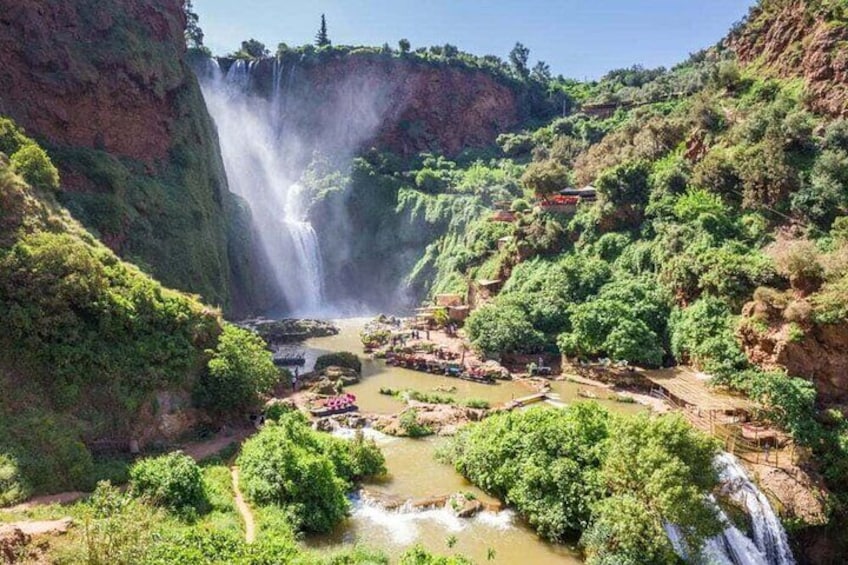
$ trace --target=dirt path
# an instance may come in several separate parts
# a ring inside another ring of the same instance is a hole
[[[69,516],[61,519],[55,520],[24,521],[7,524],[0,526],[0,536],[6,535],[18,529],[26,535],[64,534],[72,524],[72,520]]]
[[[232,467],[231,470],[236,506],[245,524],[245,538],[247,543],[253,543],[255,540],[255,524],[251,509],[247,504],[239,488],[239,471],[237,467]]]
[[[56,494],[37,496],[17,505],[5,508],[0,508],[0,512],[15,513],[22,512],[38,506],[46,506],[54,504],[64,505],[72,503],[89,496],[90,493],[75,491],[71,491]]]

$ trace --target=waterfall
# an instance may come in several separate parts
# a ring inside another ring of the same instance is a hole
[[[712,497],[709,498],[717,508],[719,516],[725,527],[722,533],[706,542],[702,549],[700,559],[693,561],[719,565],[794,565],[795,561],[788,543],[787,535],[766,497],[747,476],[743,467],[735,457],[727,453],[723,453],[716,457],[715,464],[719,470],[723,493],[745,509],[751,520],[752,538],[747,537],[741,530],[734,525]],[[678,527],[666,523],[666,530],[677,553],[685,560],[692,561],[688,555]]]
[[[253,93],[254,74],[257,62],[234,61],[225,76],[215,62],[213,72],[201,77],[201,88],[211,115],[217,127],[229,188],[249,203],[260,244],[267,259],[277,287],[292,313],[303,316],[320,316],[324,307],[323,261],[317,235],[307,216],[308,196],[297,182],[297,175],[288,164],[286,141],[283,135],[287,118],[287,96],[295,77],[293,64],[286,75],[281,61],[273,60],[272,91],[270,101]]]

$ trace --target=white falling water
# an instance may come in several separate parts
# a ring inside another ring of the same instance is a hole
[[[727,516],[717,505],[720,519],[725,523],[725,529],[721,534],[707,541],[701,551],[700,562],[718,565],[795,565],[795,560],[791,551],[785,531],[766,497],[747,476],[744,469],[735,457],[727,453],[722,453],[716,459],[715,463],[720,472],[720,477],[723,492],[745,509],[751,520],[753,539],[748,537],[731,522]],[[667,523],[666,530],[673,545],[679,555],[688,561],[692,561],[688,556],[679,529]]]
[[[212,72],[201,78],[201,88],[211,115],[217,127],[229,188],[249,203],[260,242],[277,285],[293,314],[319,316],[324,305],[322,256],[316,233],[307,216],[307,196],[296,182],[296,176],[288,168],[282,135],[287,117],[286,92],[294,79],[294,65],[286,75],[277,60],[273,68],[273,93],[270,102],[251,93],[250,88],[255,62],[235,61],[224,76],[216,62],[212,61]]]

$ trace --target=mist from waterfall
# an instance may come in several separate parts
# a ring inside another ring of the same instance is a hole
[[[285,117],[284,98],[275,94],[270,101],[250,93],[250,81],[253,62],[235,61],[224,75],[215,61],[210,59],[210,72],[201,78],[201,88],[209,110],[217,126],[224,165],[230,189],[248,202],[262,250],[277,286],[289,309],[296,315],[319,315],[324,305],[323,290],[322,259],[317,237],[313,227],[307,218],[305,196],[285,157],[285,138],[282,134]],[[275,89],[280,90],[286,87],[281,80]]]
[[[728,497],[746,511],[751,521],[751,538],[732,523],[713,497],[711,498],[725,527],[721,534],[706,541],[701,551],[700,559],[693,559],[687,555],[686,547],[682,539],[682,534],[676,526],[667,523],[666,530],[678,554],[688,562],[702,562],[713,565],[795,565],[795,560],[790,549],[786,532],[766,497],[748,477],[744,469],[737,459],[728,453],[723,453],[716,457],[715,464],[719,471],[723,494]]]

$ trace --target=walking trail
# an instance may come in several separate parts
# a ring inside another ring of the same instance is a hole
[[[237,467],[232,467],[231,470],[236,506],[245,524],[245,538],[247,543],[253,543],[255,540],[255,525],[253,516],[250,508],[245,501],[239,487],[239,471]]]

